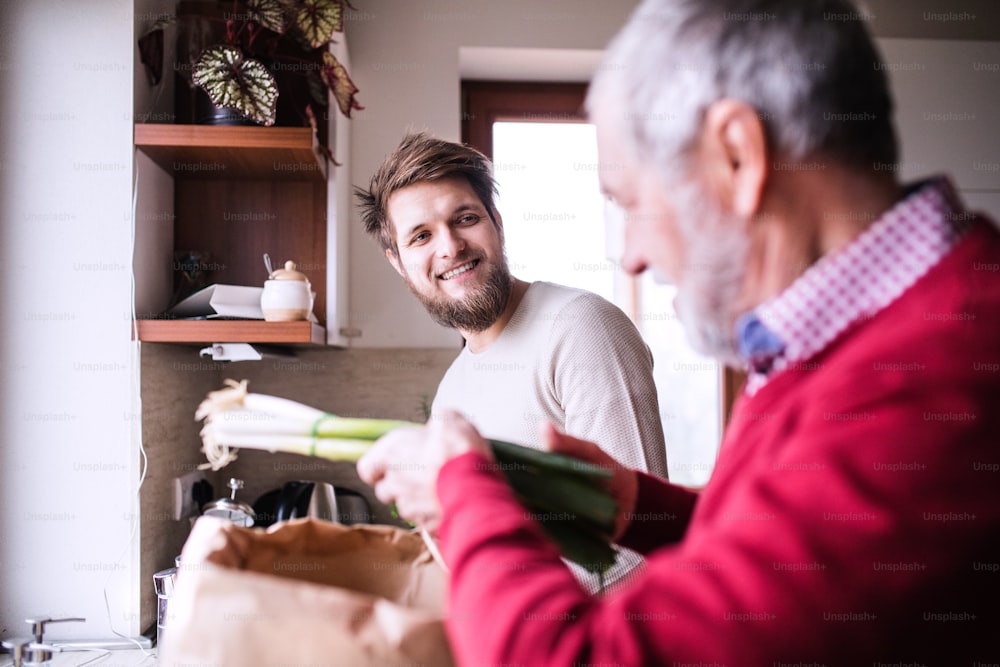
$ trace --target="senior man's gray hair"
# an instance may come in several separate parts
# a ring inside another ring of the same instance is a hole
[[[865,24],[870,16],[847,0],[646,0],[634,11],[624,29],[614,38],[593,80],[587,103],[590,111],[599,103],[620,114],[624,131],[638,158],[655,163],[666,175],[685,169],[684,153],[695,137],[706,109],[714,101],[728,97],[752,105],[762,121],[772,156],[795,161],[817,155],[860,169],[887,168],[898,160],[892,101],[884,65]]]

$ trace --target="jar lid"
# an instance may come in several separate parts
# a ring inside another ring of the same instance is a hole
[[[278,269],[273,272],[271,279],[278,280],[292,280],[307,281],[308,279],[306,275],[296,269],[296,265],[294,261],[289,260],[286,261],[283,269]]]

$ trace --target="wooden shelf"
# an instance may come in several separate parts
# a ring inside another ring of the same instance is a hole
[[[136,321],[139,341],[146,342],[183,343],[272,343],[277,344],[326,345],[325,328],[309,321],[281,322],[269,322],[261,320],[140,320]]]
[[[326,181],[326,160],[310,127],[223,126],[176,124],[136,124],[134,141],[137,148],[178,179],[246,179],[300,181]]]

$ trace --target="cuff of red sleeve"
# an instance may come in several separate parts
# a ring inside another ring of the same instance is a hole
[[[642,472],[636,474],[638,483],[638,492],[635,506],[631,515],[629,524],[618,543],[643,554],[649,554],[655,549],[667,544],[679,542],[683,537],[698,497],[695,493],[654,476]]]

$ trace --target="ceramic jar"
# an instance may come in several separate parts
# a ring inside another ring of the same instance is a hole
[[[265,283],[261,299],[261,307],[265,321],[293,321],[309,319],[312,310],[314,294],[311,290],[311,284],[305,275],[297,270],[294,261],[286,261],[284,269],[276,269]]]

